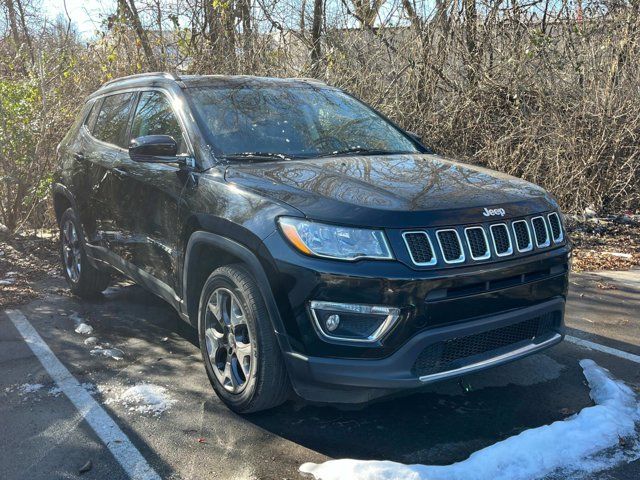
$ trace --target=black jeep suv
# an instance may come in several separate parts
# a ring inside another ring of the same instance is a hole
[[[557,204],[543,189],[514,177],[435,156],[415,137],[347,93],[313,80],[223,76],[183,76],[155,73],[113,80],[92,94],[59,147],[60,167],[53,188],[55,212],[60,225],[63,270],[74,294],[93,297],[108,286],[111,271],[119,271],[166,300],[197,329],[206,370],[215,391],[231,409],[249,413],[279,405],[294,391],[305,399],[322,402],[356,403],[504,363],[561,342],[570,252]]]

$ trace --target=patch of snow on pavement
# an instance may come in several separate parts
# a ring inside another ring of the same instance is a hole
[[[84,344],[88,346],[92,346],[97,344],[98,342],[98,341],[97,337],[92,336],[90,337],[89,337],[84,340]]]
[[[48,390],[48,394],[52,396],[57,397],[61,395],[62,391],[62,390],[60,387],[56,386],[53,387],[52,387]]]
[[[76,328],[75,327],[75,332],[81,334],[85,335],[89,335],[94,332],[93,331],[93,327],[83,322],[79,324],[78,324]]]
[[[168,393],[166,388],[161,386],[146,383],[142,383],[131,387],[115,398],[107,400],[105,403],[119,403],[127,407],[132,412],[147,414],[159,415],[171,407],[175,402]]]
[[[317,479],[330,480],[527,480],[539,478],[562,471],[580,473],[591,473],[610,468],[624,461],[630,461],[640,456],[636,426],[640,419],[640,405],[632,390],[622,382],[612,378],[609,372],[591,360],[582,360],[580,364],[590,387],[590,395],[595,404],[562,421],[524,431],[517,435],[473,453],[466,460],[447,466],[408,465],[387,461],[332,460],[321,464],[305,463],[300,468],[301,472],[313,475]],[[630,452],[620,452],[621,439],[637,446]]]
[[[20,386],[19,389],[21,395],[26,395],[37,392],[38,391],[44,387],[44,385],[38,383],[36,384],[31,384],[25,383]]]
[[[102,346],[98,346],[90,351],[90,355],[96,355],[100,356],[100,355],[112,358],[116,360],[122,360],[124,357],[124,352],[117,348],[103,348]]]

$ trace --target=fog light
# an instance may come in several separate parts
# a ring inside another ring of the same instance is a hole
[[[327,317],[325,323],[327,330],[331,331],[331,332],[335,331],[338,327],[340,322],[340,316],[335,314],[332,314]]]
[[[311,301],[309,305],[311,317],[320,336],[329,341],[376,342],[390,330],[400,316],[400,308],[375,305],[350,304],[319,301]]]

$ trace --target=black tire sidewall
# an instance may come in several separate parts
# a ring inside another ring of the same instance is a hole
[[[206,281],[201,294],[198,313],[198,335],[203,359],[209,380],[218,396],[235,411],[242,411],[251,405],[257,392],[259,377],[262,373],[261,349],[260,340],[256,323],[259,307],[248,300],[250,293],[236,283],[229,275],[216,271]],[[236,394],[229,392],[221,385],[216,376],[207,354],[205,336],[205,326],[204,317],[207,306],[208,300],[214,290],[221,287],[230,290],[236,297],[240,303],[247,320],[247,324],[252,345],[252,371],[246,387],[240,393]]]

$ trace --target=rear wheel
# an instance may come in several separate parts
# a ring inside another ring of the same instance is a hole
[[[248,271],[241,264],[217,268],[205,282],[201,295],[198,322],[200,346],[208,377],[219,398],[231,409],[239,413],[248,413],[272,408],[284,402],[289,394],[289,383],[280,351],[263,298],[255,281]]]
[[[77,295],[84,298],[90,298],[94,297],[104,290],[109,285],[110,275],[93,267],[87,260],[84,243],[84,237],[79,223],[73,209],[69,208],[62,215],[60,221],[60,239],[61,257],[63,265],[63,273],[72,292]]]

